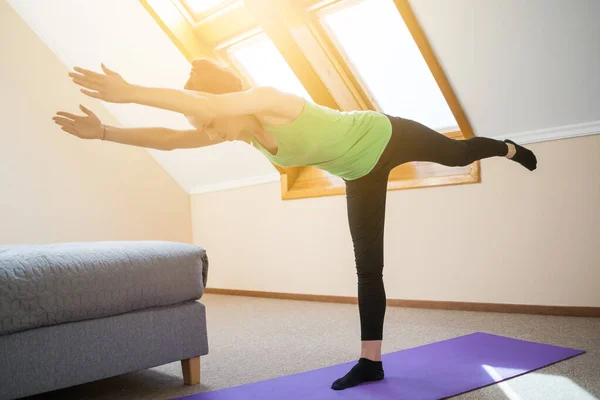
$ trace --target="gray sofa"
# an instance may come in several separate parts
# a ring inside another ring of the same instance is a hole
[[[99,242],[38,245],[0,246],[0,399],[12,399],[75,385],[181,360],[185,384],[199,384],[200,356],[208,354],[205,306],[199,301],[206,285],[208,270],[207,252],[200,247],[188,244],[159,241]]]

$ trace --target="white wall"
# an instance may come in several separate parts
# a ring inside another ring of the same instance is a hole
[[[600,29],[600,0],[454,0],[450,1],[430,0],[410,0],[411,5],[456,93],[477,135],[492,137],[505,136],[522,132],[589,122],[600,122]]]
[[[530,144],[538,159],[538,169],[532,172],[505,158],[482,159],[482,183],[388,192],[384,280],[388,298],[406,299],[572,306],[600,306],[600,253],[598,249],[600,234],[600,135]],[[356,296],[356,274],[350,234],[347,226],[345,196],[280,201],[280,188],[277,183],[258,186],[192,196],[192,212],[195,243],[207,249],[211,264],[210,287],[231,289],[343,296]]]
[[[6,2],[0,0],[0,52],[2,59],[0,74],[0,166],[0,244],[46,243],[72,241],[123,240],[163,240],[191,242],[190,201],[187,194],[156,162],[145,150],[106,142],[81,140],[66,134],[51,119],[57,111],[62,110],[79,113],[76,106],[83,101],[108,123],[114,124],[115,120],[100,103],[84,97],[70,81],[67,68],[44,44]]]

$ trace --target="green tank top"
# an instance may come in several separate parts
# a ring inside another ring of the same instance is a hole
[[[354,180],[365,176],[374,168],[391,137],[392,130],[391,123],[385,114],[370,110],[356,111],[339,111],[307,101],[299,117],[289,124],[279,125],[263,124],[264,129],[271,134],[278,144],[277,154],[273,155],[250,135],[250,144],[259,150],[273,163],[282,167],[303,166],[312,166],[326,171],[347,180]]]

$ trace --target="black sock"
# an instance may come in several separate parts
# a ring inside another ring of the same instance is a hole
[[[384,373],[381,361],[374,361],[364,358],[360,358],[357,364],[343,377],[336,380],[332,385],[332,389],[337,390],[341,390],[359,385],[362,382],[382,380],[384,377]]]
[[[537,166],[537,161],[536,157],[533,152],[519,145],[508,139],[504,140],[504,141],[514,145],[516,149],[516,154],[510,159],[519,163],[531,171],[535,170]]]

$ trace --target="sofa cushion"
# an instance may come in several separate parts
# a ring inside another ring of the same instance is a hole
[[[207,278],[208,262],[205,249],[197,246],[181,243],[158,241],[125,241],[121,242],[95,242],[40,245],[0,246],[0,335],[59,323],[97,318],[153,307],[172,305],[200,298],[203,293]]]

